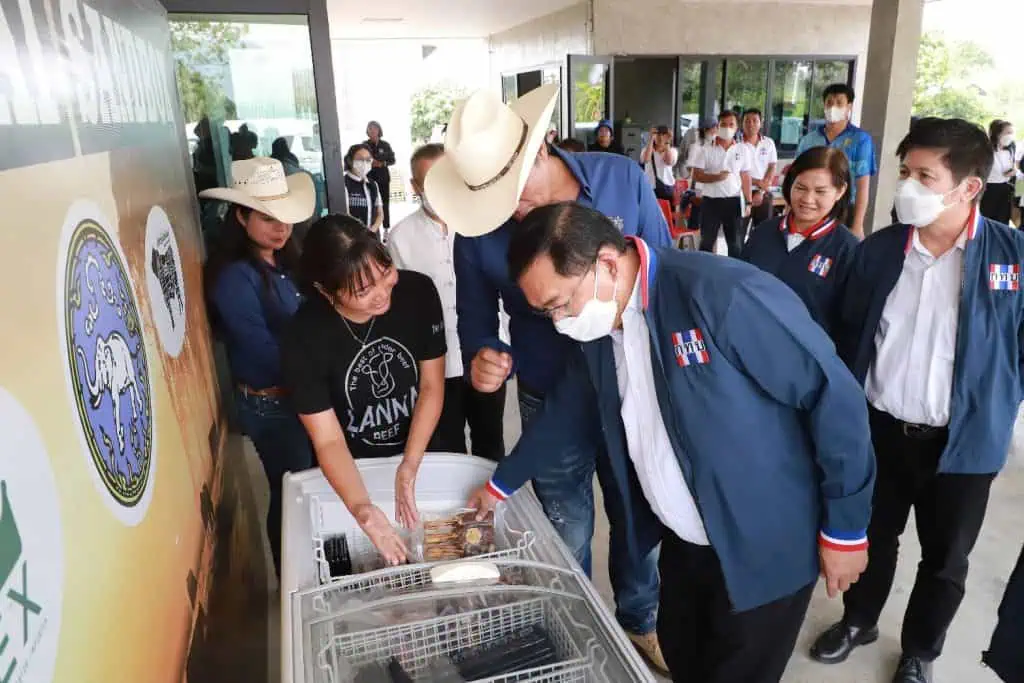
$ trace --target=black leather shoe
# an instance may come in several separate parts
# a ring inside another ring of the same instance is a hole
[[[903,655],[900,660],[897,670],[893,678],[893,683],[931,683],[932,679],[932,663],[924,660],[918,657],[914,657]]]
[[[830,664],[836,664],[845,661],[856,647],[874,642],[879,638],[879,632],[877,626],[865,628],[849,625],[841,621],[831,627],[819,636],[811,648],[810,653],[811,658],[821,663]]]

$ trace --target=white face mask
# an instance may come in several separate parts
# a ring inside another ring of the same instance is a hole
[[[599,263],[595,268],[595,281],[593,298],[586,303],[578,316],[568,316],[555,321],[555,327],[558,332],[580,342],[590,342],[610,334],[613,330],[618,307],[616,299],[617,291],[617,279],[614,283],[612,298],[607,301],[600,301],[597,297],[598,278],[601,271]]]
[[[898,219],[901,223],[919,227],[924,227],[933,224],[948,207],[945,203],[945,194],[933,191],[914,178],[908,178],[900,181],[897,187],[895,198],[895,205]]]
[[[999,138],[999,143],[1002,148],[1006,148],[1010,146],[1014,142],[1014,138],[1012,134],[1005,134]]]
[[[354,174],[360,178],[365,178],[372,167],[372,161],[368,160],[356,160],[352,162],[352,169]]]
[[[728,142],[733,140],[736,134],[736,129],[728,127],[719,127],[717,133],[717,137],[722,140]]]
[[[847,111],[845,107],[834,106],[825,110],[825,120],[830,123],[837,123],[845,121],[847,118]]]

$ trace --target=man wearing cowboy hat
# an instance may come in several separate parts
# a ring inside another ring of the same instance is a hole
[[[496,392],[513,372],[517,375],[521,417],[525,431],[564,368],[569,353],[578,353],[578,345],[558,333],[551,321],[531,309],[518,285],[508,277],[506,251],[520,220],[535,208],[565,200],[578,201],[606,215],[626,234],[640,236],[652,244],[665,247],[670,243],[666,222],[641,168],[626,157],[604,154],[571,154],[550,147],[544,140],[557,100],[558,85],[545,85],[506,105],[490,91],[478,91],[454,109],[446,138],[446,155],[432,167],[425,180],[425,194],[435,211],[458,236],[454,244],[459,338],[473,388],[483,392]],[[588,574],[591,563],[590,545],[594,527],[593,478],[596,469],[600,481],[606,482],[611,469],[597,434],[591,442],[549,454],[558,464],[548,475],[534,480],[534,489],[552,523]],[[617,605],[617,619],[640,650],[659,668],[665,668],[655,631],[658,599],[657,552],[632,553],[625,511],[617,490],[603,485],[605,506],[611,529],[609,566]],[[511,347],[499,340],[499,298],[510,318]]]

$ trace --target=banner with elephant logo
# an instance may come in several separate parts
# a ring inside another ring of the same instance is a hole
[[[203,630],[222,492],[224,431],[201,281],[202,244],[175,83],[166,15],[157,0],[0,0],[0,195],[4,201],[0,312],[5,347],[0,359],[0,637],[0,683],[180,683],[189,679],[189,651]]]

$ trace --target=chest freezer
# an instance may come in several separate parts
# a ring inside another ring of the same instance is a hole
[[[318,468],[284,477],[281,589],[282,683],[372,683],[376,681],[435,681],[442,683],[467,681],[598,682],[655,681],[593,587],[549,523],[533,493],[524,490],[495,510],[493,551],[473,558],[498,571],[487,582],[464,585],[434,582],[439,567],[450,568],[451,562],[423,562],[388,568],[321,473]],[[470,493],[489,479],[495,464],[469,455],[427,454],[417,478],[417,501],[421,516],[427,519],[450,515],[463,506]],[[400,457],[357,462],[372,501],[395,520],[394,476]]]

